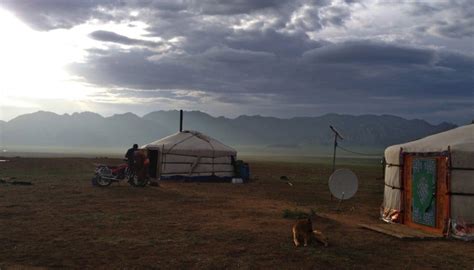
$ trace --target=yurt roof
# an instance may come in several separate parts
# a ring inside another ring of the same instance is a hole
[[[180,155],[187,155],[207,157],[216,157],[230,155],[236,155],[236,150],[222,143],[215,139],[197,131],[187,130],[186,131],[178,132],[143,146],[141,148],[161,150],[165,153],[170,153]]]
[[[463,126],[419,139],[414,141],[388,147],[385,151],[385,158],[390,162],[394,162],[398,160],[399,156],[400,148],[402,148],[404,152],[418,153],[439,152],[447,151],[449,146],[451,151],[474,152],[474,123],[469,125]]]

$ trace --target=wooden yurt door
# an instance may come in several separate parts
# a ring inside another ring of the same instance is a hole
[[[149,169],[149,175],[150,177],[155,179],[158,178],[159,174],[158,157],[158,151],[156,150],[148,150],[148,157],[150,162]]]
[[[404,218],[404,223],[409,226],[437,233],[442,233],[448,217],[449,205],[448,185],[446,171],[447,165],[445,156],[428,156],[406,155],[404,159],[404,206],[405,211]]]

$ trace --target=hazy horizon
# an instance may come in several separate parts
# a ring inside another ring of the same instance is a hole
[[[249,116],[270,117],[281,119],[306,118],[304,117],[318,117],[335,114],[336,115],[362,116],[367,115],[372,115],[379,116],[388,115],[403,118],[409,120],[420,120],[425,121],[431,124],[435,125],[443,123],[448,123],[452,124],[461,125],[471,124],[471,120],[464,123],[458,123],[446,121],[440,121],[438,122],[426,120],[428,119],[403,117],[399,115],[393,114],[369,114],[365,113],[359,114],[350,114],[331,112],[325,113],[318,115],[300,115],[288,117],[280,117],[271,115],[251,114],[243,114],[232,116],[220,115],[216,115],[199,110],[184,110],[183,109],[184,113],[189,112],[197,112],[204,113],[216,118],[223,117],[229,119],[235,119],[239,117],[245,116]],[[97,112],[91,111],[85,111],[69,112],[61,113],[53,111],[39,110],[13,116],[7,119],[0,119],[0,121],[7,122],[16,118],[20,116],[28,114],[32,114],[42,112],[53,113],[57,115],[69,115],[85,113],[92,113],[97,114],[105,118],[112,117],[115,115],[122,115],[131,113],[141,118],[146,115],[155,112],[163,111],[166,112],[172,112],[176,111],[178,117],[179,109],[161,110],[154,110],[146,112],[140,114],[133,112],[129,111],[125,112],[119,112],[107,114],[102,114]]]
[[[387,146],[414,140],[436,133],[442,132],[457,127],[447,123],[434,125],[422,120],[408,120],[400,117],[388,115],[367,115],[359,116],[335,114],[327,114],[323,116],[285,119],[271,117],[249,116],[236,118],[214,117],[198,111],[184,112],[183,130],[197,130],[235,148],[238,152],[247,154],[328,156],[332,153],[333,134],[329,126],[335,126],[346,138],[339,143],[341,148],[347,148],[352,151],[378,155]],[[0,123],[0,149],[10,152],[67,153],[119,153],[130,147],[134,143],[144,145],[178,132],[179,124],[179,111],[157,111],[141,117],[130,113],[104,117],[94,113],[66,114],[60,115],[45,111],[36,113],[23,115],[15,120]]]

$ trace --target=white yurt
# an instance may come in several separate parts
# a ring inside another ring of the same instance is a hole
[[[385,151],[385,181],[384,198],[381,210],[381,216],[385,221],[401,223],[411,227],[438,234],[449,234],[467,239],[474,237],[474,124],[471,124],[433,135],[414,141],[388,147]]]
[[[147,149],[150,162],[150,177],[160,179],[196,179],[211,180],[231,178],[234,176],[234,164],[237,154],[236,150],[222,143],[215,139],[196,131],[181,131],[140,147],[143,149]]]

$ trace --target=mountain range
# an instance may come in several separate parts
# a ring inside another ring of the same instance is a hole
[[[243,115],[236,118],[216,117],[197,111],[186,111],[184,115],[184,129],[200,131],[240,150],[263,149],[279,152],[283,151],[304,152],[322,148],[326,151],[332,147],[334,136],[328,125],[336,126],[345,138],[340,144],[353,149],[368,149],[380,151],[386,146],[416,139],[456,127],[448,122],[434,125],[422,120],[409,120],[391,115],[365,115],[355,116],[351,115],[331,114],[315,117],[296,117],[288,119],[269,117]],[[17,147],[31,147],[81,149],[99,148],[124,149],[134,143],[145,144],[177,132],[179,127],[179,111],[155,111],[140,117],[132,113],[118,114],[106,118],[96,113],[86,112],[60,115],[50,112],[40,111],[35,113],[21,115],[7,122],[0,120],[0,147],[11,149]]]

